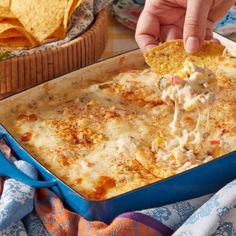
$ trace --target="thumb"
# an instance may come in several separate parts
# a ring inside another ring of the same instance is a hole
[[[188,53],[192,53],[196,52],[200,49],[206,34],[206,28],[207,20],[211,5],[213,0],[188,0],[187,3],[187,7],[184,25],[184,30],[183,34],[185,49]]]

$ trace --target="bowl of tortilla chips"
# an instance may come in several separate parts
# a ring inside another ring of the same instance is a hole
[[[55,0],[51,1],[45,0],[34,1],[30,0],[0,0],[0,91],[1,97],[36,85],[96,62],[104,50],[107,39],[107,13],[106,9],[101,10],[94,18],[92,23],[83,33],[72,39],[57,45],[56,43],[65,39],[71,26],[71,18],[76,9],[82,6],[85,0]],[[23,51],[24,52],[16,56],[9,56],[13,52]],[[47,47],[48,43],[52,43],[55,42],[56,47]],[[33,49],[42,48],[44,45],[44,50],[33,50]],[[26,53],[31,50],[34,53]]]

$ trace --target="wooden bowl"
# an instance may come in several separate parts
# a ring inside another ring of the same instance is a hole
[[[107,25],[108,21],[107,10],[105,9],[100,12],[89,29],[80,36],[69,42],[61,46],[46,50],[42,52],[37,52],[33,54],[11,58],[0,62],[0,97],[2,98],[6,96],[36,85],[73,71],[96,62],[104,50],[107,40]]]

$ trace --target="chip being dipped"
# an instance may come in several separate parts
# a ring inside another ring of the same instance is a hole
[[[151,49],[145,53],[145,60],[150,67],[151,67],[153,71],[160,75],[171,74],[175,73],[182,68],[183,64],[186,59],[190,59],[193,62],[198,66],[204,66],[212,70],[215,74],[217,67],[217,65],[220,59],[225,48],[223,45],[214,42],[208,41],[204,41],[202,48],[199,52],[193,54],[189,54],[185,52],[183,41],[181,40],[174,40],[167,42],[163,43]]]
[[[152,70],[157,73],[160,78],[158,83],[161,93],[161,97],[164,102],[174,109],[174,112],[172,120],[169,124],[169,130],[178,142],[178,146],[175,151],[184,155],[185,152],[189,150],[199,153],[206,136],[209,131],[209,110],[210,106],[213,106],[218,92],[217,76],[217,72],[219,64],[224,48],[222,45],[211,42],[204,42],[202,49],[198,52],[194,54],[187,54],[184,48],[183,41],[179,40],[164,43],[156,47],[145,53],[146,62],[150,65]],[[186,117],[191,117],[193,129],[189,129],[186,119]]]

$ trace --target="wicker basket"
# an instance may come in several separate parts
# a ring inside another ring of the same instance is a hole
[[[82,35],[60,47],[47,50],[48,51],[39,52],[29,55],[11,58],[0,62],[0,71],[1,75],[0,86],[0,97],[2,98],[8,95],[22,90],[39,84],[70,72],[90,64],[96,62],[101,55],[105,48],[107,37],[107,25],[108,19],[106,10],[102,10],[96,18],[92,26]]]

